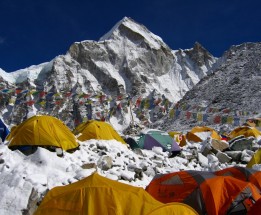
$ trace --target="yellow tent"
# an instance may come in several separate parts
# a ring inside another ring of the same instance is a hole
[[[127,144],[125,142],[120,136],[114,129],[111,125],[105,122],[93,120],[89,120],[89,121],[82,123],[76,127],[74,131],[72,132],[76,135],[80,135],[78,136],[78,140],[83,141],[91,139],[111,140],[114,139],[125,144]]]
[[[261,149],[258,149],[255,153],[250,160],[247,165],[248,168],[250,168],[254,165],[257,164],[261,164]]]
[[[156,200],[142,188],[122,183],[103,177],[96,173],[95,173],[90,176],[77,182],[64,186],[56,187],[50,190],[44,198],[37,210],[36,209],[35,215],[47,215],[51,214],[60,215],[134,215],[155,215],[157,210],[161,212],[160,214],[172,215],[175,210],[170,210],[171,204],[166,205]],[[187,214],[194,215],[198,213],[192,213],[191,214],[192,209],[189,210],[182,205],[178,208],[173,203],[173,208],[179,211],[182,206],[184,211],[186,210],[191,213],[177,213],[179,215]]]
[[[190,132],[198,136],[197,133],[204,132],[208,132],[210,133],[210,137],[217,140],[221,140],[221,136],[212,128],[205,126],[197,126],[193,128],[192,128]]]
[[[186,136],[182,134],[182,132],[173,131],[169,131],[168,133],[179,145],[180,146],[182,147],[186,145]]]
[[[251,119],[247,119],[245,124],[243,125],[254,127],[261,127],[261,118],[249,118]]]
[[[252,136],[256,138],[260,136],[261,136],[261,133],[257,128],[253,127],[245,126],[241,126],[234,129],[234,130],[230,132],[228,136],[230,140],[231,139],[232,139],[238,136],[242,135],[246,137],[248,137]]]
[[[198,213],[190,206],[186,204],[177,202],[172,202],[174,203],[169,203],[159,207],[160,208],[157,208],[148,214],[149,215],[184,215],[198,215]]]
[[[187,132],[186,137],[187,141],[192,142],[202,142],[203,140],[199,137],[191,132]]]
[[[25,121],[19,125],[13,128],[7,138],[9,142],[9,149],[15,149],[22,146],[51,146],[61,148],[67,151],[78,147],[80,145],[76,142],[76,138],[67,126],[63,124],[63,122],[56,118],[51,116],[33,116]]]

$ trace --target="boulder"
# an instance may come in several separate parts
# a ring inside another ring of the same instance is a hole
[[[113,159],[109,156],[105,155],[107,156],[103,156],[98,160],[97,165],[100,169],[105,170],[105,171],[111,169],[113,164]]]
[[[227,155],[227,154],[220,151],[218,151],[218,153],[216,155],[218,159],[221,163],[227,163],[231,161],[233,159]]]

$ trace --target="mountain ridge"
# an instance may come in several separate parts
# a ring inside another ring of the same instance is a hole
[[[69,48],[66,54],[57,56],[51,61],[9,73],[0,70],[1,89],[18,88],[32,92],[38,92],[34,94],[18,95],[11,91],[7,93],[2,93],[2,100],[0,104],[2,114],[9,124],[16,124],[22,121],[27,117],[29,112],[51,114],[65,121],[70,127],[74,127],[75,121],[80,122],[85,120],[90,111],[93,116],[106,115],[122,103],[111,98],[138,98],[142,97],[150,102],[150,116],[143,110],[136,108],[135,117],[140,120],[140,113],[147,116],[149,124],[155,122],[157,118],[168,114],[168,110],[162,110],[165,108],[169,109],[172,104],[180,101],[185,97],[192,99],[194,94],[188,94],[198,83],[212,76],[216,72],[227,65],[227,53],[233,52],[228,50],[222,57],[216,58],[210,53],[197,41],[191,49],[171,50],[160,37],[152,33],[144,26],[125,16],[108,33],[101,37],[99,41],[87,40],[73,43]],[[81,94],[88,95],[106,95],[106,102],[107,108],[104,112],[104,104],[90,109],[89,104],[97,102],[96,98],[80,98]],[[121,120],[125,121],[127,127],[129,122],[123,114],[120,114]],[[62,97],[65,92],[73,95],[70,99]],[[160,108],[156,107],[155,101],[162,100]],[[163,105],[163,101],[168,101],[169,106]],[[42,92],[46,92],[43,98],[39,96]],[[57,96],[48,96],[49,91]],[[129,110],[124,110],[124,113],[129,114]],[[26,105],[30,100],[32,105]],[[237,49],[241,45],[233,47]],[[203,87],[198,91],[204,91]],[[13,98],[13,103],[9,103]],[[62,102],[57,102],[58,98]]]

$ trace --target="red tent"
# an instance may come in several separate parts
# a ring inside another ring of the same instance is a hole
[[[241,180],[250,182],[253,183],[261,192],[261,171],[258,171],[251,168],[242,167],[238,166],[234,166],[234,167],[225,168],[225,169],[217,171],[213,174],[215,174],[219,176],[231,176]]]
[[[178,202],[184,203],[192,207],[200,214],[208,214],[215,215],[239,212],[246,213],[248,209],[255,201],[261,197],[258,189],[252,183],[244,181],[228,176],[217,176],[214,174],[209,172],[195,171],[190,170],[188,171],[183,171],[166,174],[158,175],[155,176],[146,189],[152,196],[163,203]]]

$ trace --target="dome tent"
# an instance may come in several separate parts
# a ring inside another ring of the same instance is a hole
[[[212,139],[221,140],[221,136],[219,135],[217,131],[216,131],[212,128],[205,126],[196,126],[192,128],[190,132],[195,135],[199,137],[202,141],[205,139],[201,137],[203,136],[207,136],[205,135],[208,134],[206,135],[212,138]]]
[[[56,118],[51,116],[43,115],[37,115],[39,116],[34,116],[26,120],[22,123],[16,127],[12,128],[10,134],[6,137],[9,142],[8,147],[13,150],[18,149],[25,146],[35,146],[50,147],[61,148],[66,151],[75,149],[79,146],[74,135],[70,130],[63,122]]]
[[[253,155],[249,162],[247,163],[247,167],[250,168],[251,168],[256,164],[261,164],[261,149],[258,149]]]
[[[148,214],[146,215],[161,215],[159,214],[166,215],[199,215],[193,208],[186,204],[177,202],[173,202],[173,203],[164,204],[163,206],[157,208]]]
[[[142,188],[133,186],[109,179],[99,175],[98,173],[93,173],[93,174],[77,182],[64,186],[55,187],[48,192],[35,213],[35,215],[45,215],[49,214],[64,215],[85,215],[102,214],[113,215],[117,214],[140,215],[150,215],[159,214],[156,212],[161,212],[160,214],[173,215],[198,215],[195,211],[188,206],[184,205],[170,204],[163,204],[155,199]],[[179,213],[173,213],[177,211]]]
[[[140,135],[136,142],[136,144],[132,144],[130,145],[132,149],[139,148],[143,149],[152,150],[153,147],[159,147],[163,149],[163,151],[168,151],[172,153],[174,155],[178,154],[181,150],[180,146],[175,141],[167,132],[162,131],[154,129],[147,129],[149,130],[144,130]]]
[[[249,182],[243,181],[230,176],[217,176],[210,172],[200,171],[188,170],[186,171],[182,171],[164,174],[159,174],[154,177],[146,189],[154,198],[164,203],[179,202],[187,204],[196,210],[200,214],[211,214],[215,215],[222,214],[246,214],[246,212],[253,203],[252,200],[255,201],[261,197],[259,190],[255,185]]]
[[[233,130],[228,134],[229,140],[233,140],[232,139],[242,135],[245,137],[250,137],[259,138],[261,137],[261,133],[258,129],[254,127],[245,126],[242,126],[238,127]]]
[[[79,124],[74,130],[73,132],[76,136],[79,135],[77,138],[79,139],[77,140],[83,141],[91,139],[109,140],[113,140],[114,139],[125,144],[126,144],[124,140],[121,137],[114,129],[111,125],[106,122],[93,120],[89,120],[89,121]]]
[[[224,169],[220,170],[214,172],[215,175],[222,176],[231,176],[244,181],[248,181],[252,183],[261,191],[261,171],[260,171],[250,168],[239,166],[235,166],[231,167],[228,167]]]

